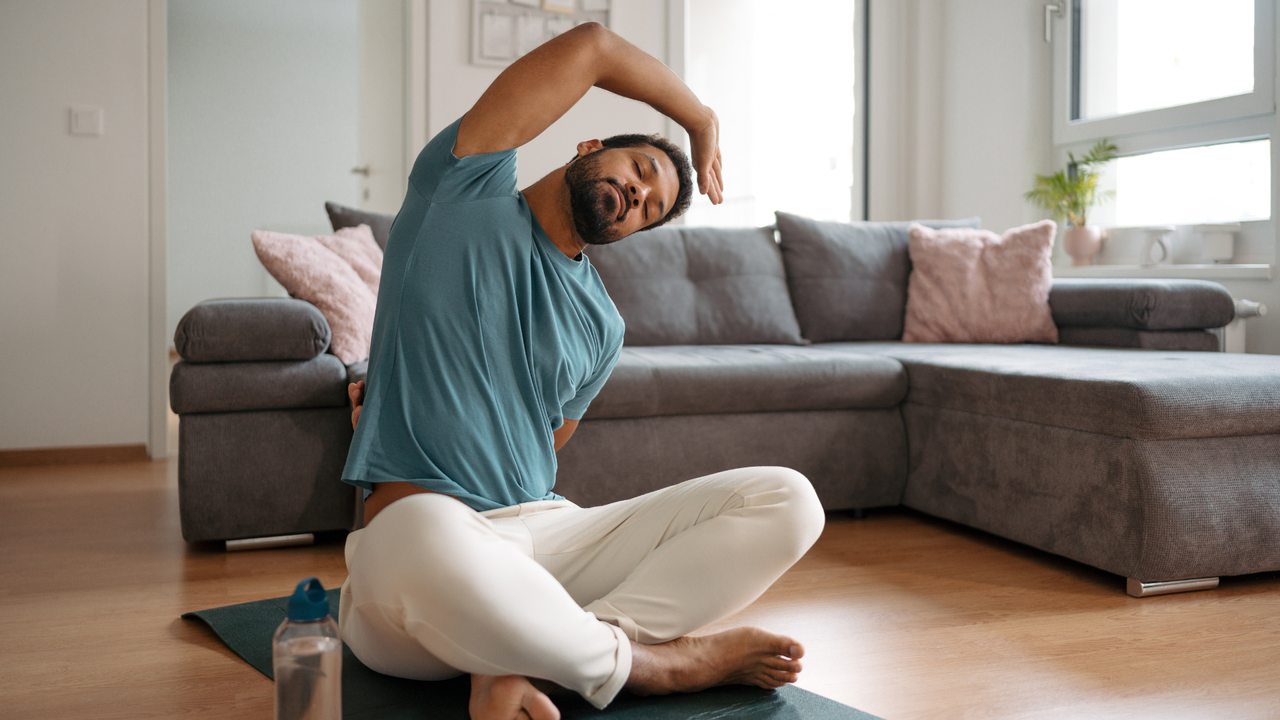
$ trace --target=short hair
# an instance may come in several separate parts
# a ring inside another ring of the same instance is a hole
[[[666,138],[656,134],[646,134],[632,133],[612,136],[601,141],[603,148],[608,149],[637,147],[647,145],[655,147],[664,152],[675,167],[679,185],[677,195],[666,215],[640,230],[644,231],[659,227],[684,213],[690,205],[693,191],[692,168],[687,156],[680,147]]]

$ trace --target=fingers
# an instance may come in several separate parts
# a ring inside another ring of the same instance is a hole
[[[723,200],[723,183],[718,160],[713,160],[706,169],[700,169],[698,173],[699,179],[699,189],[702,194],[706,195],[713,204],[720,204]]]
[[[723,174],[720,157],[717,153],[717,157],[713,165],[713,172],[716,182],[717,197],[716,202],[723,202],[723,191],[724,187]]]
[[[697,174],[699,192],[707,197],[713,205],[723,203],[723,164],[719,141],[719,126],[718,117],[711,108],[706,108],[710,122],[695,134],[691,134],[691,141],[694,163]]]
[[[352,414],[352,422],[353,430],[356,428],[360,414],[363,408],[358,406],[355,409]]]

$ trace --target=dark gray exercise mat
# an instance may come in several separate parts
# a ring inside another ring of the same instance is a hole
[[[790,685],[773,692],[745,686],[728,686],[695,693],[640,698],[624,691],[604,711],[598,711],[573,693],[556,694],[553,699],[566,720],[577,718],[608,718],[612,720],[718,720],[722,718],[744,718],[750,720],[880,720],[876,717]],[[344,644],[342,668],[344,718],[348,720],[451,719],[468,720],[469,678],[464,676],[441,682],[412,681],[379,674],[365,667]],[[284,619],[287,596],[183,614],[182,618],[203,620],[231,650],[267,677],[272,677],[271,641],[275,630]],[[338,617],[339,590],[328,590],[332,617]]]

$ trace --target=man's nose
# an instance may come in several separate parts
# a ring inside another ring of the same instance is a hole
[[[638,207],[646,200],[649,189],[634,183],[630,183],[628,187],[629,200],[632,207]]]

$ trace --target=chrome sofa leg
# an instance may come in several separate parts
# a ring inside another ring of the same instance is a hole
[[[226,540],[226,551],[230,552],[239,551],[312,545],[314,542],[314,535],[310,533],[230,540]]]
[[[1148,582],[1143,582],[1133,578],[1128,578],[1126,587],[1128,595],[1135,597],[1148,597],[1158,595],[1212,589],[1219,586],[1219,577],[1208,577],[1179,580]]]

